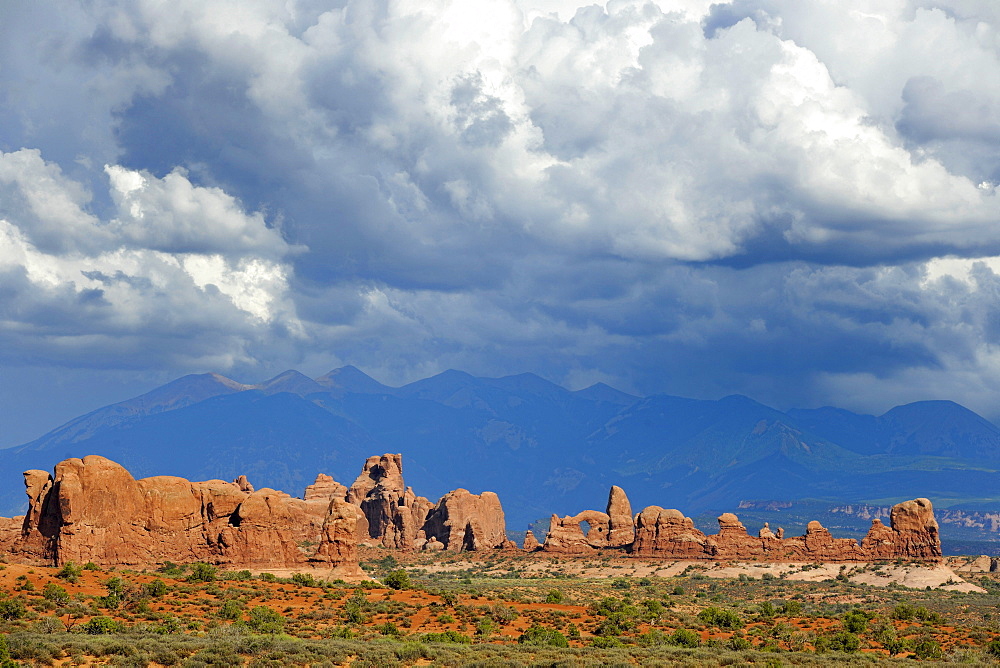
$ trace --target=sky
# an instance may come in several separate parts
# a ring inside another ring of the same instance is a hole
[[[627,392],[713,398],[742,393],[780,409],[832,405],[875,414],[909,401],[951,398],[996,421],[1000,409],[1000,5],[992,0],[619,0],[591,5],[564,0],[94,0],[78,2],[0,0],[0,446],[22,443],[89,409],[131,397],[184,374],[211,371],[255,383],[292,367],[314,377],[349,363],[394,386],[453,368],[484,376],[532,372],[574,390],[604,381]]]

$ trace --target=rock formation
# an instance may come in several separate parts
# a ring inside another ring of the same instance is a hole
[[[609,517],[609,524],[607,541],[609,547],[616,547],[628,545],[634,542],[635,532],[633,517],[631,506],[625,491],[617,486],[611,486],[606,512]]]
[[[0,517],[0,551],[4,550],[4,546],[11,546],[16,539],[20,537],[24,521],[24,516],[16,516],[11,518],[6,518]]]
[[[402,474],[402,456],[398,454],[386,454],[368,458],[361,473],[347,492],[346,501],[359,506],[368,522],[368,537],[378,544],[395,549],[414,549],[417,533],[423,526],[428,513],[433,505],[428,499],[415,495],[412,489],[404,485]]]
[[[348,488],[342,484],[336,482],[331,476],[321,473],[318,474],[314,483],[306,487],[303,497],[304,500],[323,499],[331,499],[336,498],[340,500],[346,500]]]
[[[406,486],[403,479],[402,454],[386,454],[367,458],[360,474],[349,489],[322,472],[304,491],[304,501],[335,499],[345,501],[357,509],[355,533],[357,543],[406,550],[475,550],[512,546],[506,539],[504,515],[498,496],[492,492],[475,495],[461,488],[444,496],[436,505]]]
[[[245,475],[239,475],[233,482],[238,486],[240,490],[244,492],[251,493],[255,491],[253,485],[250,483]]]
[[[606,512],[587,510],[576,515],[560,518],[556,515],[552,516],[544,547],[544,551],[566,554],[585,554],[599,548],[628,546],[635,541],[635,529],[630,503],[624,491],[619,486],[611,486]],[[583,527],[585,522],[587,526],[586,532]]]
[[[530,552],[534,551],[540,548],[540,544],[533,533],[529,528],[526,532],[522,545],[522,550]]]
[[[467,550],[479,550],[510,547],[510,543],[506,537],[504,514],[498,496],[492,492],[484,492],[478,496],[464,489],[457,489],[447,494],[428,512],[422,528],[429,541],[435,539],[443,543],[445,549],[456,551]]]
[[[872,528],[861,544],[852,539],[835,538],[817,521],[810,522],[803,536],[785,538],[783,528],[773,532],[767,524],[755,536],[751,536],[735,514],[725,513],[718,518],[719,532],[709,536],[695,527],[694,522],[679,511],[655,506],[648,507],[634,517],[634,539],[629,546],[630,553],[640,556],[685,559],[725,560],[854,562],[902,558],[909,560],[938,560],[941,556],[940,541],[931,503],[925,498],[894,505],[890,513],[891,526],[886,526],[878,519],[873,520]],[[562,554],[583,554],[612,545],[614,508],[618,494],[613,487],[609,500],[609,514],[587,511],[571,517],[552,516],[549,532],[542,550]],[[591,526],[585,535],[580,525],[585,521]]]
[[[203,561],[233,567],[290,567],[312,565],[336,568],[346,575],[360,575],[355,548],[364,542],[402,550],[481,550],[517,547],[506,537],[504,512],[495,492],[472,493],[462,488],[448,493],[434,504],[403,484],[401,454],[370,457],[350,489],[321,473],[300,499],[269,488],[256,490],[243,475],[230,482],[215,480],[194,483],[179,477],[160,476],[136,480],[121,466],[100,456],[64,460],[56,466],[54,475],[34,469],[24,473],[25,487],[29,502],[25,516],[0,520],[0,550],[32,563],[94,562],[106,566],[148,567],[168,560],[178,562]],[[603,549],[624,549],[637,556],[676,559],[851,562],[896,559],[936,561],[941,558],[941,546],[931,501],[921,498],[897,504],[889,512],[889,527],[876,516],[864,541],[834,538],[818,521],[809,522],[805,535],[785,538],[783,529],[773,530],[766,524],[752,536],[734,513],[719,516],[719,533],[707,536],[679,511],[650,505],[633,517],[626,493],[616,485],[610,489],[606,512],[589,510],[567,517],[552,516],[542,551],[558,554],[590,554]],[[540,549],[531,531],[526,533],[523,550]]]
[[[341,500],[304,501],[267,488],[248,493],[249,483],[220,481],[190,482],[180,477],[160,476],[136,480],[123,467],[103,457],[89,456],[82,459],[68,459],[56,465],[54,477],[42,471],[27,471],[24,477],[30,504],[19,533],[7,547],[14,556],[41,563],[94,562],[104,566],[150,567],[167,560],[180,562],[203,561],[237,567],[319,565],[338,568],[344,575],[359,575],[353,535],[356,509]]]

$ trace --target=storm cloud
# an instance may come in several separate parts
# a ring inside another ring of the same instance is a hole
[[[24,437],[53,424],[30,423],[30,394],[8,389],[31,375],[73,369],[66,394],[87,383],[120,387],[125,371],[150,380],[210,369],[253,381],[292,366],[314,375],[351,362],[388,384],[405,382],[452,367],[487,376],[532,371],[575,389],[600,380],[630,391],[712,397],[741,392],[779,407],[830,403],[875,413],[901,401],[948,397],[996,418],[1000,360],[1000,206],[1000,14],[992,3],[971,0],[816,3],[787,0],[610,2],[602,6],[551,0],[269,2],[98,0],[69,8],[57,2],[7,3],[0,11],[0,355],[7,379],[3,421]]]

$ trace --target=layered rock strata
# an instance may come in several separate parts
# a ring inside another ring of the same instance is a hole
[[[634,516],[634,539],[627,548],[634,555],[675,559],[693,559],[778,562],[789,561],[856,562],[895,559],[938,561],[941,557],[941,544],[931,502],[922,498],[897,504],[890,512],[890,527],[875,518],[866,537],[859,543],[852,539],[835,538],[817,521],[809,522],[805,535],[785,538],[782,528],[772,531],[767,524],[753,537],[733,513],[725,513],[718,518],[719,533],[707,535],[695,527],[693,520],[677,510],[650,506]],[[562,554],[579,554],[610,546],[612,500],[620,497],[613,487],[609,504],[609,513],[586,511],[575,516],[560,518],[554,515],[542,550]],[[585,534],[580,525],[584,521],[590,525]]]
[[[456,551],[471,551],[515,547],[506,537],[505,519],[499,498],[495,493],[487,491],[477,495],[463,489],[457,489],[445,495],[428,513],[422,528],[429,541],[436,539],[442,543],[445,549]]]
[[[624,490],[617,486],[613,486],[610,491],[606,512],[586,510],[574,516],[559,517],[554,514],[550,520],[550,524],[543,550],[563,554],[587,554],[597,549],[613,547],[622,547],[632,544],[635,539],[635,527],[630,503]]]
[[[290,567],[310,565],[335,568],[346,575],[359,574],[355,547],[363,542],[403,550],[480,550],[517,547],[506,538],[504,513],[496,493],[473,494],[464,488],[447,493],[436,505],[404,485],[400,454],[370,457],[350,489],[321,473],[300,499],[269,488],[256,490],[243,475],[230,482],[219,480],[195,482],[166,475],[136,480],[123,467],[100,456],[65,460],[56,466],[54,475],[34,469],[24,474],[29,509],[22,518],[0,518],[0,550],[25,561],[38,563],[93,562],[106,566],[144,567],[167,561],[204,561],[234,567]],[[834,538],[819,522],[809,522],[805,535],[786,538],[782,529],[773,530],[766,524],[753,536],[732,512],[719,516],[719,533],[707,536],[679,511],[651,505],[633,516],[627,494],[620,487],[611,487],[605,512],[587,511],[566,518],[553,515],[543,546],[528,532],[522,549],[560,554],[587,554],[604,549],[626,550],[638,556],[677,559],[852,562],[895,559],[938,561],[941,557],[940,539],[931,501],[921,498],[898,504],[889,511],[889,526],[876,517],[864,541]]]
[[[387,454],[368,458],[361,473],[348,490],[346,500],[360,508],[367,520],[369,538],[374,542],[390,548],[409,550],[416,546],[417,533],[423,526],[429,512],[433,505],[427,498],[415,495],[412,488],[405,486],[402,475],[402,456],[398,454]]]
[[[104,566],[148,567],[167,560],[181,562],[203,561],[235,567],[284,567],[307,565],[335,568],[345,575],[359,574],[354,537],[357,509],[341,500],[301,500],[268,488],[254,491],[244,478],[232,483],[217,480],[191,482],[179,477],[160,476],[136,480],[122,466],[97,455],[78,459],[68,459],[56,465],[54,476],[42,471],[27,471],[24,478],[30,506],[18,533],[6,547],[15,556],[40,563],[94,562]]]
[[[424,497],[418,496],[404,483],[401,454],[385,454],[368,458],[358,478],[347,488],[322,473],[305,491],[305,498],[341,498],[361,510],[356,534],[359,543],[404,550],[477,550],[512,547],[506,538],[505,519],[499,498],[492,491],[476,495],[463,488],[450,492],[435,504]]]

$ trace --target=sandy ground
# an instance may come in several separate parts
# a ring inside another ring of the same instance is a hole
[[[645,577],[671,577],[688,571],[714,578],[736,578],[744,576],[760,579],[767,575],[791,580],[808,581],[821,581],[836,578],[843,573],[850,582],[885,587],[892,583],[911,588],[927,588],[969,592],[985,592],[982,588],[966,581],[946,564],[925,564],[881,565],[870,563],[841,564],[773,563],[717,563],[701,561],[656,561],[621,558],[609,560],[565,557],[540,557],[529,560],[521,559],[502,561],[487,569],[486,573],[500,575],[516,568],[529,577],[561,574],[586,578]],[[461,559],[408,565],[412,567],[417,566],[431,572],[441,572],[483,568],[485,563],[477,559]]]

